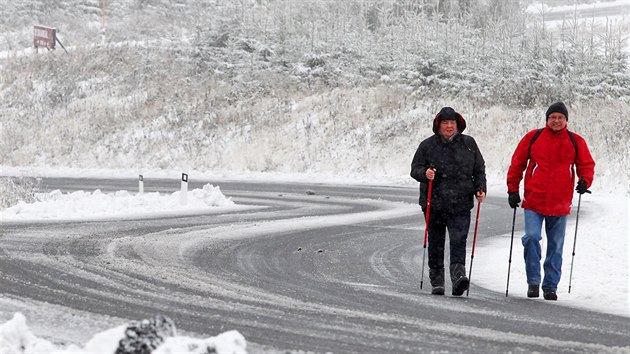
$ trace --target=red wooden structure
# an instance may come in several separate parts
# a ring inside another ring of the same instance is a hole
[[[56,35],[57,30],[55,28],[39,25],[34,25],[34,33],[33,42],[36,49],[40,47],[44,47],[50,50],[55,49],[55,45],[57,40]]]

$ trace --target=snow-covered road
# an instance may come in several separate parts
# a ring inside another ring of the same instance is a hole
[[[476,352],[613,352],[628,349],[628,320],[622,317],[567,308],[542,301],[534,302],[473,286],[469,297],[436,297],[419,288],[422,249],[419,240],[423,230],[413,187],[353,187],[349,186],[238,182],[222,184],[221,189],[241,207],[218,212],[132,220],[105,220],[4,225],[1,240],[2,298],[20,302],[45,303],[97,325],[111,318],[134,319],[154,317],[159,314],[171,317],[181,330],[200,336],[210,336],[236,328],[247,340],[250,353],[301,350],[321,352],[407,352],[447,350],[457,352],[473,346]],[[490,220],[509,220],[504,199],[487,199],[478,244],[505,233],[510,225]],[[89,180],[68,184],[68,189],[94,187]],[[77,340],[58,333],[57,341]],[[127,189],[133,189],[133,181],[115,182],[128,184]]]

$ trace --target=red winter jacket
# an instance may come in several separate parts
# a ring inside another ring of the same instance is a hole
[[[589,187],[593,180],[595,164],[584,138],[573,132],[578,151],[577,162],[575,148],[566,128],[560,131],[555,132],[546,126],[530,148],[530,143],[537,130],[530,131],[520,141],[513,155],[507,176],[507,182],[508,192],[517,192],[525,170],[524,195],[522,207],[546,216],[560,216],[569,214],[575,186],[575,171],[572,165],[576,162],[577,176],[584,179]],[[532,156],[527,156],[529,151]]]

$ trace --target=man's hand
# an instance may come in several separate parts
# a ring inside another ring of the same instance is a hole
[[[508,192],[508,201],[511,208],[515,208],[519,207],[519,204],[521,201],[520,197],[519,192]]]
[[[587,189],[587,185],[586,181],[582,178],[581,177],[577,184],[575,191],[576,190],[578,194],[591,193],[591,191]]]
[[[427,179],[432,180],[435,178],[435,168],[428,168],[425,173]]]
[[[479,202],[480,203],[484,201],[486,196],[486,193],[482,191],[477,191],[476,194],[477,199]]]

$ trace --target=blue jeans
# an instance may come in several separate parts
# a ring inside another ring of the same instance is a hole
[[[547,246],[546,255],[544,263],[544,278],[542,282],[542,287],[546,289],[556,290],[561,277],[562,257],[567,218],[567,216],[546,216],[528,209],[524,209],[525,233],[521,240],[524,247],[524,256],[528,285],[539,285],[541,281],[540,263],[541,257],[541,248],[540,241],[542,238],[541,230],[543,221],[545,222],[545,228],[547,239]]]

